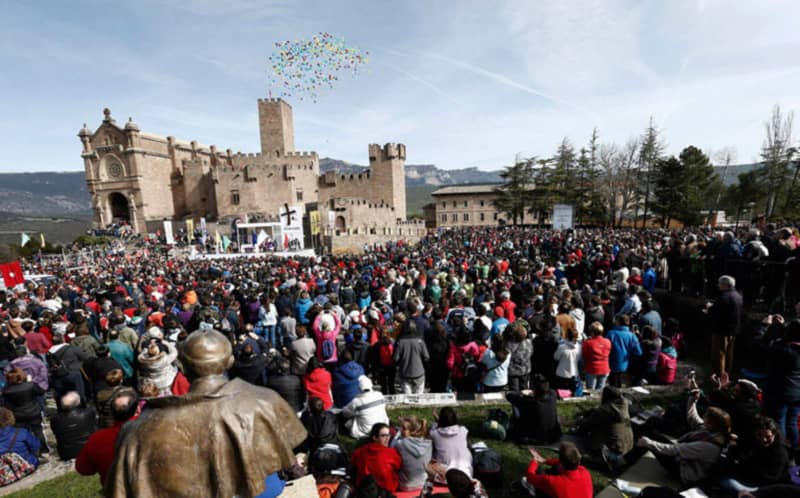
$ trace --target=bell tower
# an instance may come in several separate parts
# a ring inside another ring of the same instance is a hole
[[[292,107],[281,98],[258,99],[259,123],[262,155],[269,157],[279,157],[295,151]]]

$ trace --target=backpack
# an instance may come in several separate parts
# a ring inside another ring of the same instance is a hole
[[[328,338],[324,338],[321,347],[321,355],[323,360],[326,361],[330,360],[333,358],[335,351],[335,345],[333,341]]]
[[[464,352],[462,355],[461,369],[464,379],[469,380],[475,383],[479,382],[483,373],[481,367],[470,353]]]
[[[453,330],[458,330],[462,326],[466,327],[465,317],[465,313],[463,308],[453,308],[449,313],[447,319],[447,325]]]
[[[483,422],[482,427],[483,431],[486,436],[500,441],[505,441],[510,422],[510,417],[503,409],[490,409],[487,415],[487,419]]]
[[[656,374],[658,382],[662,384],[673,384],[677,370],[677,359],[663,352],[660,352],[657,363]]]
[[[69,373],[66,367],[61,360],[63,355],[63,350],[67,348],[63,347],[55,353],[46,352],[46,358],[49,371],[51,377],[57,378],[66,376]],[[57,353],[62,352],[62,355]]]
[[[475,478],[485,485],[492,487],[500,487],[503,483],[503,473],[502,456],[495,450],[486,446],[484,442],[477,442],[470,449],[473,456],[473,468]]]
[[[393,364],[393,349],[390,344],[385,344],[381,343],[378,348],[378,353],[380,366],[385,367],[391,367]]]
[[[343,471],[347,469],[348,465],[348,460],[347,456],[341,448],[337,445],[328,443],[321,446],[312,453],[309,459],[309,470],[314,474],[320,475],[323,474],[330,474],[334,471],[340,470]]]
[[[11,484],[32,473],[37,469],[29,463],[21,456],[13,451],[20,429],[15,429],[14,435],[7,451],[0,456],[0,486],[5,486]]]

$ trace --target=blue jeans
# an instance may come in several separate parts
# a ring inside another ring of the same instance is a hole
[[[735,493],[746,492],[754,492],[759,488],[755,487],[748,486],[735,479],[731,478],[722,478],[719,484],[722,489],[726,491],[731,491]]]
[[[601,390],[604,388],[608,375],[595,375],[587,373],[585,374],[586,382],[586,389],[591,390]]]
[[[281,347],[280,340],[281,338],[276,334],[277,330],[277,326],[274,325],[270,326],[255,327],[255,332],[262,337],[272,345],[272,347],[279,348]]]
[[[789,444],[792,450],[796,449],[798,445],[798,416],[800,416],[800,402],[784,402],[779,400],[767,401],[766,406],[766,413],[775,419],[779,428]]]

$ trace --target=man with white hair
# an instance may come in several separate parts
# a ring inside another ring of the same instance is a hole
[[[707,305],[712,328],[711,363],[714,373],[720,375],[725,372],[731,372],[733,366],[735,338],[739,333],[741,328],[742,296],[735,288],[736,282],[734,278],[728,275],[722,275],[717,282],[720,293],[719,297],[715,303]]]
[[[81,395],[75,391],[69,391],[61,398],[59,411],[51,420],[50,424],[56,438],[59,456],[63,460],[70,460],[76,458],[87,441],[89,437],[96,429],[96,414],[92,408],[81,406]]]

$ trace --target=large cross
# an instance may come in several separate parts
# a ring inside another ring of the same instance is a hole
[[[280,214],[280,216],[285,216],[286,218],[286,225],[289,226],[291,225],[292,215],[296,214],[296,210],[291,210],[287,202],[284,206],[285,212]]]

